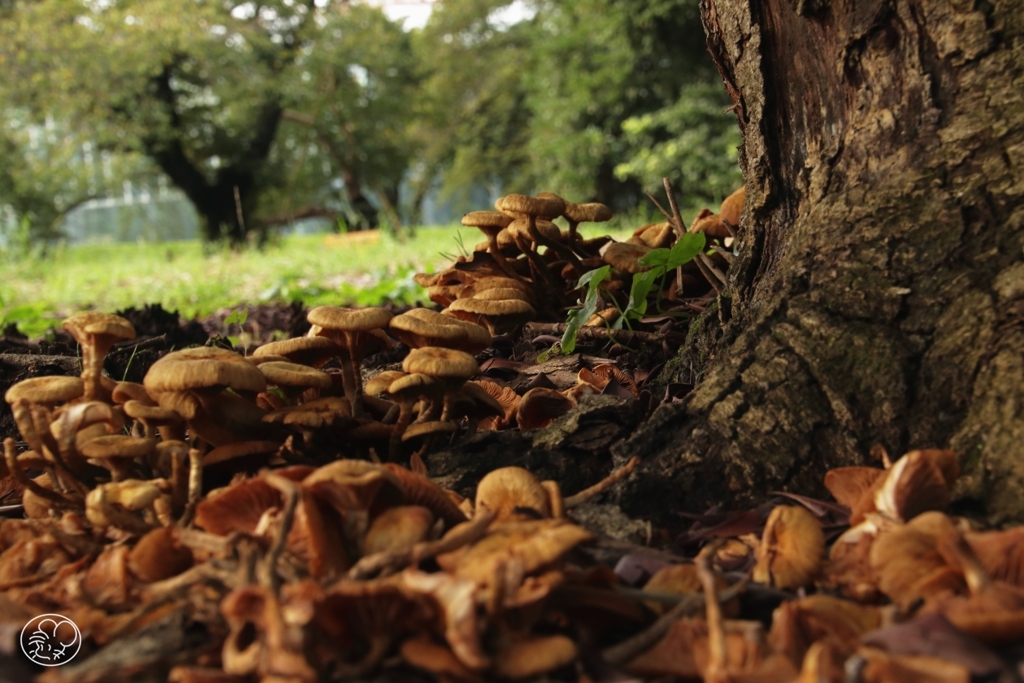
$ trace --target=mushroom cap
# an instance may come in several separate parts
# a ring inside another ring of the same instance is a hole
[[[738,226],[745,202],[745,187],[741,187],[723,200],[721,204],[719,214],[722,219],[728,220],[731,225]]]
[[[154,425],[163,424],[173,424],[181,422],[181,417],[176,411],[163,408],[157,405],[149,405],[143,402],[132,399],[127,401],[123,405],[123,410],[128,417],[134,420],[140,420],[148,422]]]
[[[130,400],[134,400],[149,405],[156,405],[155,400],[151,397],[142,384],[133,382],[124,381],[116,383],[112,391],[111,396],[112,401],[116,403],[123,404]]]
[[[84,393],[84,384],[81,377],[45,376],[25,379],[11,386],[5,394],[5,400],[11,405],[23,399],[31,403],[51,405],[68,402],[81,397]]]
[[[478,353],[489,347],[492,341],[490,333],[483,327],[474,323],[443,315],[433,310],[422,308],[415,308],[392,319],[389,325],[390,332],[401,341],[412,348],[418,348],[427,346],[451,348],[473,354]]]
[[[369,395],[374,395],[386,392],[393,382],[408,375],[400,371],[383,371],[374,376],[365,383],[364,388],[364,392]]]
[[[129,321],[117,315],[93,311],[86,311],[77,313],[65,319],[62,324],[63,328],[68,332],[82,345],[86,339],[92,337],[104,336],[112,340],[133,339],[136,335],[134,328]]]
[[[542,428],[571,410],[576,406],[576,401],[569,397],[557,391],[542,387],[536,387],[526,392],[519,401],[516,419],[520,430],[525,431]]]
[[[566,202],[562,199],[553,195],[542,197],[533,197],[512,193],[495,201],[495,207],[498,211],[514,217],[527,216],[544,217],[550,219],[560,216],[564,213]]]
[[[564,212],[565,217],[578,223],[585,222],[605,222],[611,219],[613,214],[610,208],[603,204],[594,202],[590,203],[577,204],[572,202],[566,202],[566,206]]]
[[[458,660],[449,647],[432,642],[428,637],[419,636],[405,640],[400,647],[400,654],[403,660],[411,666],[431,672],[441,680],[446,678],[462,681],[481,681],[482,679]]]
[[[496,520],[507,518],[517,508],[530,508],[547,517],[552,513],[548,493],[532,473],[520,467],[506,467],[494,470],[483,477],[477,486],[474,510],[487,509],[494,513]]]
[[[148,583],[165,579],[179,574],[193,565],[193,555],[190,549],[179,542],[174,529],[161,527],[153,530],[144,535],[131,551],[128,557],[128,566],[131,572],[142,581]]]
[[[431,510],[435,516],[443,519],[447,525],[452,526],[466,521],[466,516],[448,494],[448,492],[426,476],[417,474],[402,466],[394,463],[386,463],[381,466],[392,473],[400,482],[405,492],[407,505],[421,505]]]
[[[672,244],[674,236],[674,232],[670,223],[666,221],[660,223],[652,224],[641,227],[634,231],[631,238],[627,242],[633,244],[638,244],[650,247],[653,249],[660,248],[667,248]]]
[[[548,220],[536,219],[535,224],[537,231],[544,237],[552,241],[561,241],[563,236],[558,226]],[[520,239],[533,241],[533,238],[529,231],[529,221],[525,218],[520,218],[512,222],[506,229],[509,237],[519,237]],[[499,246],[503,246],[500,239]]]
[[[519,280],[503,276],[483,276],[475,280],[467,285],[458,298],[468,298],[486,290],[495,289],[516,289],[529,295],[531,291],[528,285]]]
[[[401,441],[406,442],[418,438],[428,437],[439,434],[450,434],[456,431],[457,427],[452,423],[445,421],[428,421],[412,423],[403,433]]]
[[[474,321],[480,318],[487,320],[493,325],[501,320],[509,320],[511,325],[526,320],[536,315],[536,311],[530,303],[521,299],[488,299],[470,298],[468,299],[457,299],[450,304],[446,310],[446,314],[465,320]]]
[[[640,259],[652,250],[649,246],[617,242],[610,242],[601,248],[601,256],[604,262],[621,272],[626,272],[634,274],[649,270],[651,266],[644,266],[639,263]]]
[[[825,549],[824,535],[817,520],[809,511],[802,507],[780,505],[773,509],[767,520],[753,573],[754,580],[772,586],[785,589],[806,586],[813,580],[822,567]]]
[[[427,507],[417,505],[395,506],[386,510],[373,520],[363,540],[363,556],[388,551],[400,552],[408,549],[427,538],[434,523],[435,516]]]
[[[461,225],[469,227],[476,227],[482,230],[486,233],[497,233],[497,231],[508,226],[514,219],[502,213],[495,211],[474,211],[464,215],[461,221]]]
[[[237,390],[260,392],[266,390],[266,380],[258,368],[233,351],[214,347],[196,347],[169,353],[152,365],[142,382],[149,392],[174,392],[217,387],[227,387]]]
[[[156,440],[151,438],[135,437],[120,435],[107,435],[91,439],[80,446],[79,450],[84,457],[98,459],[108,459],[121,458],[132,459],[148,455],[155,450]]]
[[[519,679],[539,675],[562,667],[574,661],[579,654],[574,642],[566,636],[557,634],[545,636],[527,636],[502,649],[494,658],[493,671],[504,678]]]
[[[413,398],[425,395],[436,395],[443,392],[443,387],[431,376],[420,373],[414,373],[406,374],[402,377],[395,379],[387,389],[387,393],[400,399]]]
[[[265,455],[276,453],[281,447],[280,443],[275,441],[240,441],[219,446],[207,452],[203,458],[203,465],[207,466],[246,456]]]
[[[326,373],[308,366],[290,362],[270,361],[257,366],[259,370],[266,378],[268,384],[278,386],[328,389],[332,383],[330,376]]]
[[[461,415],[467,411],[461,407],[463,402],[458,398],[465,397],[473,404],[472,412],[482,418],[490,416],[503,417],[506,413],[506,408],[490,391],[479,383],[467,382],[460,389],[457,399],[457,410]],[[501,387],[494,385],[497,389],[496,393],[500,393]]]
[[[714,238],[719,238],[723,240],[729,237],[729,230],[718,215],[713,213],[707,209],[699,212],[690,225],[689,232],[702,232],[708,234]]]
[[[311,337],[305,336],[270,342],[257,348],[252,354],[252,358],[261,358],[265,356],[281,356],[293,362],[318,367],[339,354],[341,348],[332,340],[325,337]]]
[[[310,310],[307,314],[307,319],[311,324],[320,326],[325,330],[333,330],[349,332],[363,332],[371,330],[384,328],[394,315],[383,308],[371,307],[355,309],[331,306],[320,306]]]
[[[387,508],[405,502],[405,492],[398,478],[385,468],[365,461],[343,459],[323,466],[308,475],[303,481],[303,486],[313,491],[317,497],[329,503],[337,510],[343,512],[347,510],[367,510],[373,507]]]
[[[494,288],[487,289],[477,292],[470,297],[464,297],[460,294],[460,298],[471,298],[479,300],[520,300],[529,303],[531,298],[529,294],[518,288]]]
[[[404,371],[411,374],[423,374],[431,377],[445,379],[467,379],[478,373],[479,367],[475,359],[470,354],[456,350],[437,347],[423,347],[411,351],[404,361],[402,366]]]

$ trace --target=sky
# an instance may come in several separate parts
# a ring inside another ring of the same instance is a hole
[[[404,29],[422,28],[428,21],[431,11],[431,3],[422,2],[377,0],[370,0],[369,4],[381,6],[387,16],[393,20],[404,20]],[[510,25],[530,17],[532,13],[523,0],[516,0],[506,8],[494,13],[491,18],[495,23]]]

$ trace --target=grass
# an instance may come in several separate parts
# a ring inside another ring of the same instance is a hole
[[[241,304],[301,301],[308,305],[376,305],[388,300],[409,303],[426,299],[422,289],[411,280],[415,272],[433,272],[448,266],[459,253],[473,248],[483,237],[475,229],[455,227],[417,229],[416,237],[403,243],[383,234],[376,243],[327,244],[323,235],[285,237],[260,251],[251,250],[238,253],[227,250],[205,253],[200,242],[130,243],[102,244],[58,248],[46,259],[20,258],[13,253],[0,251],[0,265],[5,275],[0,280],[0,328],[14,322],[23,333],[35,338],[72,313],[88,309],[112,312],[132,306],[157,303],[188,318],[208,315],[222,308]],[[622,239],[624,228],[607,230],[594,225],[585,235],[612,234]]]

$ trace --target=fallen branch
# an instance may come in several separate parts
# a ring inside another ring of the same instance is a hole
[[[681,343],[685,342],[687,335],[677,332],[655,333],[639,331],[609,329],[604,327],[580,327],[577,332],[577,340],[584,343],[589,342],[593,343],[610,341],[624,345],[634,342],[651,343],[660,343],[664,342]],[[524,328],[524,336],[528,338],[543,335],[552,335],[560,337],[568,326],[564,323],[544,323],[530,322]]]

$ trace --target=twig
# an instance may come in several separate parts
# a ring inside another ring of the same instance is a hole
[[[673,221],[672,215],[667,212],[660,204],[654,196],[648,190],[644,190],[646,195],[655,205],[663,215],[669,222]]]
[[[265,583],[276,596],[278,594],[279,582],[276,569],[277,563],[283,552],[290,532],[294,522],[295,514],[300,493],[298,487],[295,482],[279,475],[268,473],[263,477],[267,483],[280,491],[285,499],[285,505],[279,528],[273,543],[265,559]]]
[[[610,341],[624,345],[637,341],[647,343],[658,343],[666,341],[680,343],[685,342],[687,336],[678,332],[654,333],[638,331],[609,329],[604,327],[584,327],[579,328],[577,332],[577,339],[581,342],[603,342]],[[548,334],[560,336],[565,332],[566,323],[528,323],[524,328],[524,336],[530,337]]]
[[[564,499],[564,505],[566,509],[574,507],[587,501],[614,485],[629,475],[636,467],[640,461],[639,456],[633,456],[625,465],[618,469],[602,480],[588,488]]]
[[[724,683],[728,681],[727,664],[727,652],[723,616],[716,589],[716,578],[711,566],[711,559],[724,544],[724,539],[718,539],[701,550],[695,562],[699,579],[705,595],[706,619],[709,643],[709,656],[704,679],[708,683]]]
[[[685,231],[682,220],[670,181],[667,177],[663,177],[663,184],[672,212],[672,220],[675,226],[677,235],[681,237]]]
[[[723,291],[722,286],[723,283],[718,280],[713,271],[710,270],[704,258],[704,254],[698,254],[694,260],[694,261],[708,282],[715,289],[716,293],[720,295]]]
[[[663,177],[663,184],[673,215],[673,220],[675,227],[677,238],[681,238],[686,233],[671,184],[667,177]],[[679,292],[683,292],[683,278],[682,265],[676,267],[676,287]]]

